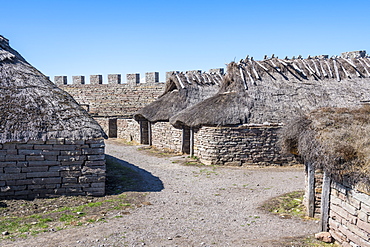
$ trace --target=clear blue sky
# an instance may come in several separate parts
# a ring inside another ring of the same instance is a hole
[[[90,74],[102,74],[106,82],[106,75],[112,73],[121,73],[125,79],[125,73],[141,73],[141,78],[148,71],[159,71],[163,81],[166,71],[177,70],[182,71],[198,69],[207,70],[224,66],[231,61],[243,59],[247,54],[261,60],[265,54],[269,55],[274,54],[280,57],[299,55],[317,55],[321,54],[338,55],[342,52],[356,50],[367,50],[370,54],[370,19],[369,14],[370,0],[313,0],[307,1],[291,0],[235,0],[221,1],[215,0],[167,1],[159,0],[155,1],[83,0],[21,0],[7,1],[3,0],[1,4],[0,34],[9,39],[11,46],[17,50],[34,66],[52,78],[56,75],[67,75],[70,83],[72,75],[85,75],[87,79]]]

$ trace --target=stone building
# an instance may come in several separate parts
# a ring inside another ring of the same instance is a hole
[[[279,165],[295,161],[292,156],[282,155],[278,144],[278,130],[291,119],[320,107],[335,107],[356,106],[364,104],[370,101],[370,60],[365,57],[358,56],[354,58],[321,56],[317,57],[290,59],[267,58],[259,62],[248,58],[237,63],[233,62],[229,64],[221,88],[217,94],[195,105],[185,109],[170,118],[170,123],[178,128],[190,128],[194,137],[194,155],[198,156],[205,163],[222,165],[275,164]]]
[[[301,157],[305,164],[307,181],[306,186],[305,201],[308,215],[312,217],[318,206],[322,231],[329,232],[333,238],[343,246],[370,246],[370,154],[369,150],[370,128],[370,106],[351,108],[321,108],[290,122],[284,127],[282,144],[285,150]],[[323,175],[319,182],[315,175],[319,169]],[[319,196],[315,191],[320,191]],[[321,204],[316,204],[317,200]]]
[[[104,143],[105,134],[101,128],[77,102],[67,93],[57,87],[45,76],[27,62],[23,57],[10,47],[8,40],[0,35],[0,173],[0,198],[25,198],[46,197],[58,195],[86,195],[101,196],[105,194],[105,166]]]
[[[140,143],[152,145],[164,149],[170,149],[177,152],[191,153],[192,144],[191,142],[192,138],[191,133],[189,128],[174,128],[168,121],[173,115],[206,99],[217,93],[222,81],[223,75],[223,71],[219,69],[216,73],[202,73],[199,71],[189,71],[185,73],[174,72],[168,77],[164,92],[158,99],[135,113],[134,118],[140,123]]]

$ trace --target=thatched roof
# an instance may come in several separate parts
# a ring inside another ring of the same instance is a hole
[[[237,63],[233,62],[228,65],[221,89],[216,95],[201,103],[185,110],[171,118],[171,123],[177,126],[182,125],[193,127],[204,125],[212,125],[216,126],[223,125],[275,123],[284,123],[295,116],[309,112],[319,107],[342,107],[359,105],[370,100],[370,58],[344,58],[319,56],[314,58],[301,59],[288,59],[268,58],[258,62],[248,58]]]
[[[182,110],[198,103],[199,102],[216,94],[221,84],[223,75],[219,74],[202,73],[195,71],[189,71],[185,73],[173,72],[167,81],[166,84],[164,93],[155,101],[140,110],[134,114],[135,120],[149,120],[150,122],[167,121],[174,115]]]
[[[370,186],[370,106],[368,105],[358,108],[322,108],[314,111],[309,114],[293,120],[284,127],[281,133],[281,143],[284,151],[301,156],[305,162],[313,163],[329,172],[336,180],[349,182],[353,184],[360,182],[364,182]]]
[[[45,76],[31,65],[18,53],[9,46],[9,41],[0,35],[0,143],[16,141],[23,141],[55,138],[84,139],[88,139],[102,137],[106,136],[100,126],[77,103],[70,95],[57,87]]]

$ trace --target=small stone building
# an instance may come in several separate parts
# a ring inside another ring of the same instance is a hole
[[[31,199],[37,197],[47,197],[59,195],[86,195],[101,196],[105,194],[105,169],[104,140],[106,136],[102,129],[76,101],[68,94],[56,86],[45,76],[31,65],[19,54],[9,46],[9,41],[0,35],[0,173],[0,198],[24,198]]]
[[[305,202],[307,209],[307,214],[312,217],[318,207],[320,214],[322,231],[329,231],[333,238],[343,246],[370,246],[370,148],[369,144],[370,136],[370,105],[357,108],[325,108],[319,109],[292,121],[284,127],[282,145],[285,150],[299,156],[304,161],[306,168],[306,185]],[[322,177],[318,179],[316,170],[321,170]]]
[[[164,149],[171,149],[172,151],[181,152],[189,154],[193,145],[191,144],[192,138],[191,133],[189,128],[175,128],[169,123],[169,119],[174,115],[179,112],[198,103],[199,102],[216,94],[221,84],[223,76],[223,70],[221,69],[212,73],[202,73],[199,71],[189,71],[185,73],[173,72],[168,78],[166,84],[164,93],[155,101],[135,113],[134,116],[140,125],[140,143],[151,145]]]
[[[370,60],[366,57],[362,57],[363,53],[358,53],[359,56],[329,58],[325,56],[287,59],[267,58],[261,61],[257,61],[247,58],[237,63],[233,62],[229,64],[219,92],[197,104],[183,110],[170,118],[170,123],[177,128],[189,128],[193,134],[194,138],[193,145],[194,155],[198,156],[204,163],[223,165],[241,165],[256,164],[267,165],[275,164],[279,165],[294,162],[294,156],[281,154],[278,144],[279,138],[278,133],[282,126],[291,119],[320,107],[336,107],[357,106],[370,102]]]

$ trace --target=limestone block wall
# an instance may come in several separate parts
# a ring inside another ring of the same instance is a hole
[[[62,89],[68,93],[93,116],[105,116],[128,117],[133,115],[137,111],[155,100],[163,93],[165,84],[163,83],[155,83],[115,84],[63,84],[57,85]]]
[[[331,187],[329,211],[329,231],[334,238],[344,247],[357,246],[365,247],[370,246],[370,193],[366,193],[355,190],[336,182],[332,182]]]
[[[204,126],[194,133],[194,155],[198,156],[205,164],[230,165],[234,166],[249,165],[281,165],[287,163],[295,162],[293,156],[282,155],[277,145],[277,133],[280,128],[279,126],[251,126],[229,127],[204,127]]]
[[[34,141],[0,144],[0,198],[19,198],[32,199],[38,197],[50,197],[58,195],[84,195],[103,196],[105,193],[105,174],[106,168],[104,150],[105,147],[103,139],[87,140],[86,141],[80,140],[55,139],[44,141]]]
[[[169,122],[157,122],[153,124],[152,125],[152,145],[158,148],[163,149],[169,149],[175,152],[182,152],[182,129],[177,129],[172,126]]]
[[[109,133],[109,118],[103,117],[94,117],[94,120],[101,126],[103,130],[106,134]]]
[[[117,137],[120,138],[124,139],[127,141],[133,142],[136,143],[140,143],[140,124],[136,121],[133,119],[117,119],[117,126],[118,130],[117,133]]]

